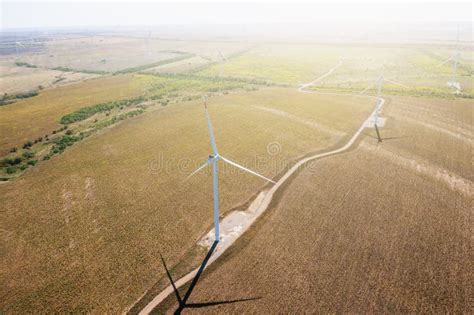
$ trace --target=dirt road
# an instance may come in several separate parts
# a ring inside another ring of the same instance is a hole
[[[220,223],[223,237],[220,241],[218,246],[208,262],[207,267],[215,261],[245,232],[268,207],[272,199],[274,194],[297,170],[305,164],[313,160],[338,154],[348,150],[355,142],[365,128],[369,126],[375,113],[375,109],[345,145],[332,151],[314,155],[303,159],[299,161],[280,178],[269,190],[261,192],[258,196],[246,211],[235,211],[228,214]],[[148,314],[174,291],[173,287],[170,285],[160,293],[144,308],[140,312],[141,315]],[[199,269],[195,269],[175,282],[177,289],[192,280]],[[317,79],[300,87],[297,91],[304,92],[308,92],[303,89],[313,85],[320,80],[330,74],[341,65],[341,61],[336,66]],[[209,247],[213,240],[211,236],[215,233],[211,230],[204,239],[201,244]],[[384,104],[386,99],[380,98],[380,109]]]

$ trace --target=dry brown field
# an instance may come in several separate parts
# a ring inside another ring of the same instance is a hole
[[[60,155],[28,171],[20,177],[0,186],[0,203],[2,207],[1,238],[1,251],[4,258],[0,268],[0,279],[2,283],[0,308],[7,312],[23,312],[31,310],[46,312],[120,312],[125,310],[165,275],[158,257],[161,252],[172,266],[186,258],[189,267],[198,262],[189,257],[189,253],[201,254],[196,241],[212,227],[211,178],[209,172],[197,175],[186,183],[182,182],[193,169],[205,160],[210,150],[202,103],[194,101],[163,107],[106,129],[73,146]],[[291,161],[314,150],[321,150],[339,141],[333,134],[322,131],[309,125],[255,108],[254,104],[264,107],[285,106],[293,100],[304,106],[319,108],[313,110],[320,115],[313,117],[314,121],[323,123],[329,106],[339,112],[338,130],[342,133],[349,133],[361,123],[356,118],[368,116],[373,103],[348,97],[332,100],[327,97],[312,94],[300,99],[300,93],[286,89],[265,89],[265,90],[211,97],[209,104],[220,152],[225,156],[257,170],[269,177],[274,177]],[[223,167],[220,182],[221,209],[223,214],[247,201],[267,184],[260,179]],[[276,141],[281,145],[281,153],[269,157],[267,145]]]
[[[84,107],[94,105],[98,103],[132,97],[141,95],[143,91],[139,85],[133,83],[133,76],[129,75],[100,78],[72,84],[61,87],[41,91],[39,95],[31,98],[20,100],[10,105],[0,106],[0,153],[5,154],[12,147],[17,146],[21,146],[24,142],[52,132],[56,128],[60,127],[59,119],[64,115]]]
[[[472,243],[472,194],[472,141],[458,136],[461,132],[453,132],[452,128],[466,125],[472,112],[472,104],[462,101],[435,101],[419,98],[393,98],[383,111],[383,116],[388,118],[386,126],[381,131],[385,141],[378,145],[373,130],[366,129],[362,140],[349,152],[308,163],[280,194],[262,218],[205,272],[188,303],[201,303],[256,298],[250,300],[197,309],[189,309],[187,313],[262,313],[311,312],[402,313],[412,312],[447,313],[472,313],[474,306],[472,302],[474,277]],[[173,296],[155,311],[174,310],[177,306]]]
[[[125,69],[151,64],[176,57],[183,53],[188,53],[203,57],[208,61],[217,61],[222,59],[220,53],[228,57],[235,53],[248,49],[252,46],[246,43],[203,40],[188,40],[160,39],[148,34],[142,37],[126,36],[98,36],[76,37],[46,41],[40,51],[32,53],[21,51],[14,55],[15,59],[24,62],[44,68],[54,68],[58,67],[74,69],[80,71],[98,71],[113,72]]]

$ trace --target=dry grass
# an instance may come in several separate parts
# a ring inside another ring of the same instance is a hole
[[[207,64],[211,61],[200,56],[196,56],[191,58],[176,62],[167,64],[152,68],[148,69],[147,68],[147,72],[158,73],[184,73],[194,69],[198,67],[203,66]]]
[[[181,182],[192,169],[205,160],[210,149],[202,104],[192,102],[166,107],[124,122],[71,148],[56,158],[33,169],[17,180],[0,186],[0,203],[2,207],[2,251],[4,258],[0,270],[0,278],[2,283],[0,308],[7,312],[22,312],[33,310],[40,312],[120,312],[130,305],[165,274],[158,257],[161,252],[172,266],[195,249],[197,240],[211,227],[211,179],[208,173],[200,174],[185,183]],[[285,166],[285,162],[314,149],[322,149],[332,144],[332,135],[317,131],[306,125],[253,108],[250,100],[260,99],[259,105],[266,106],[296,97],[294,91],[271,89],[236,95],[214,97],[210,99],[210,109],[220,152],[225,156],[258,170],[266,176],[273,177]],[[224,168],[220,179],[221,207],[223,213],[244,202],[265,185],[261,180],[240,172],[230,174],[231,169]],[[308,95],[305,101],[316,107],[341,107],[345,109],[346,127],[340,129],[347,132],[361,122],[353,120],[352,114],[370,110],[372,104],[356,103],[350,98],[333,103],[317,95]],[[268,143],[278,141],[283,149],[279,154],[270,158],[266,151]]]
[[[196,54],[212,60],[220,60],[219,50],[226,56],[247,48],[250,44],[240,43],[227,43],[223,41],[193,40],[186,41],[176,40],[161,40],[147,33],[144,37],[110,36],[90,36],[75,38],[60,38],[52,37],[50,41],[46,41],[44,46],[40,52],[30,53],[21,53],[14,56],[19,60],[31,64],[47,68],[63,67],[77,70],[113,72],[125,69],[146,65],[179,56],[176,52],[186,52]]]
[[[294,312],[405,313],[409,312],[450,313],[473,313],[472,301],[474,277],[472,266],[472,204],[473,184],[465,176],[461,169],[444,170],[439,162],[440,157],[466,165],[472,158],[464,153],[465,143],[455,142],[446,147],[439,142],[447,143],[442,132],[430,129],[421,133],[411,134],[415,130],[421,132],[422,127],[415,128],[412,123],[404,123],[405,116],[392,116],[397,100],[383,111],[389,118],[387,127],[382,130],[383,135],[409,132],[412,137],[387,140],[379,146],[372,137],[366,137],[358,148],[348,153],[310,163],[290,184],[278,199],[278,203],[215,264],[207,271],[188,303],[220,301],[249,298],[261,299],[206,308],[209,313],[279,313]],[[461,102],[439,105],[439,113],[464,111],[466,105]],[[463,181],[468,187],[464,190],[449,183],[449,179]],[[421,144],[406,147],[408,142]],[[433,139],[424,144],[428,135]]]
[[[388,119],[388,128],[382,135],[389,138],[393,137],[398,139],[389,140],[391,145],[386,148],[392,152],[408,157],[415,156],[430,163],[434,166],[441,168],[470,180],[474,179],[472,160],[473,135],[472,126],[473,109],[471,100],[458,100],[454,101],[440,100],[431,100],[420,98],[394,98],[384,111]]]
[[[324,46],[300,45],[263,45],[235,58],[222,63],[217,64],[199,73],[206,75],[218,75],[266,80],[273,82],[289,84],[298,84],[307,82],[313,80],[327,71],[336,64],[343,52],[343,48]]]
[[[41,91],[38,96],[18,101],[12,104],[0,107],[0,151],[1,155],[7,152],[11,147],[20,145],[24,142],[50,133],[55,129],[60,126],[58,121],[64,115],[74,111],[80,108],[103,102],[138,96],[142,94],[142,88],[138,84],[134,84],[132,76],[114,76],[112,77],[100,78],[77,83],[57,88]]]
[[[38,90],[39,85],[45,88],[59,86],[73,82],[85,80],[96,77],[99,75],[82,73],[64,72],[39,68],[35,68],[19,67],[15,65],[15,61],[10,58],[2,58],[0,61],[0,95],[7,93],[16,93],[33,90]]]

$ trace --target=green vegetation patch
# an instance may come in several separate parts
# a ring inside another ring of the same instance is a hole
[[[33,91],[29,91],[20,93],[11,94],[5,93],[0,99],[0,106],[7,105],[15,102],[20,99],[28,98],[36,96],[39,94],[37,90],[31,90]]]
[[[21,67],[34,68],[38,68],[38,66],[32,64],[26,63],[28,62],[17,61],[16,60],[15,65]]]
[[[180,55],[176,57],[159,61],[154,63],[144,65],[135,67],[128,68],[115,72],[117,74],[136,72],[163,65],[176,62],[183,60],[188,59],[195,56],[194,54],[186,54],[180,53]]]
[[[104,71],[97,70],[93,70],[81,69],[83,70],[74,69],[66,67],[59,66],[57,67],[51,68],[51,70],[61,71],[64,72],[76,72],[92,74],[108,74],[108,72]]]
[[[82,108],[72,113],[66,115],[61,118],[60,121],[61,124],[68,124],[84,120],[92,116],[97,113],[106,112],[118,107],[135,105],[140,103],[146,100],[142,95],[140,97],[115,101],[108,102]]]

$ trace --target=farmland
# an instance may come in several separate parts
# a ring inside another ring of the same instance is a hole
[[[141,92],[140,87],[133,84],[133,80],[131,76],[117,76],[103,79],[99,79],[76,83],[59,88],[42,91],[38,96],[18,101],[13,104],[0,107],[0,123],[2,130],[0,144],[1,152],[4,153],[12,147],[23,144],[26,141],[50,133],[59,126],[59,119],[64,115],[74,110],[101,102],[134,96],[138,96]]]
[[[472,313],[472,211],[473,180],[472,149],[473,86],[472,43],[466,40],[456,48],[452,41],[409,44],[363,41],[346,43],[296,39],[213,36],[143,30],[45,33],[0,41],[0,254],[0,313],[138,313],[170,284],[159,256],[163,256],[175,280],[197,268],[207,251],[201,239],[212,229],[212,177],[209,168],[186,179],[212,153],[203,102],[205,96],[220,154],[276,181],[284,179],[263,214],[205,271],[189,302],[194,303],[252,299],[203,309],[212,313],[383,313],[431,312]],[[222,163],[219,167],[219,203],[221,224],[232,212],[245,210],[268,191],[272,184]],[[304,158],[341,149],[375,109],[376,79],[384,73],[382,89],[384,125],[379,127],[384,142],[378,144],[373,127],[365,128],[348,149],[307,163],[285,179],[286,172]],[[447,84],[452,75],[452,63],[440,63],[460,50],[458,77],[462,90],[456,94]],[[170,312],[179,306],[171,295],[154,309],[154,313]]]
[[[311,162],[296,177],[265,216],[224,255],[218,264],[211,266],[189,303],[238,300],[252,298],[257,299],[206,308],[209,313],[268,312],[301,312],[317,309],[323,312],[442,312],[449,310],[457,312],[470,312],[469,300],[473,293],[472,254],[469,250],[472,221],[472,173],[471,156],[464,147],[472,146],[472,139],[461,139],[444,131],[448,126],[455,127],[472,109],[462,102],[435,104],[418,99],[394,100],[383,112],[389,118],[388,125],[381,131],[387,139],[379,146],[369,131],[355,150],[342,155]],[[412,121],[406,122],[404,118],[409,112],[425,123],[428,107],[431,113],[445,114],[429,120],[437,129]],[[399,108],[401,102],[408,102],[410,107]],[[169,299],[168,306],[175,304],[173,299]],[[452,122],[446,122],[445,117],[453,118]],[[455,160],[459,165],[448,163]],[[432,150],[443,146],[443,150]]]
[[[7,261],[2,270],[2,281],[6,281],[9,294],[1,308],[12,311],[26,309],[89,311],[117,311],[133,303],[136,298],[156,281],[156,274],[162,274],[163,270],[156,257],[160,251],[174,263],[196,246],[196,241],[210,226],[209,208],[211,204],[209,186],[199,184],[210,180],[209,174],[204,173],[183,184],[182,180],[201,160],[192,158],[205,156],[209,149],[201,103],[193,101],[162,108],[132,119],[72,147],[56,158],[33,169],[15,181],[1,187],[1,202],[4,208],[2,227],[6,244]],[[333,103],[323,96],[313,95],[303,99],[296,91],[283,89],[270,89],[210,98],[211,110],[220,149],[230,158],[257,169],[269,177],[275,176],[293,159],[314,150],[335,144],[335,136],[298,122],[289,122],[283,117],[257,109],[251,105],[270,106],[275,103],[284,106],[288,99],[295,99],[305,107],[313,106],[320,116],[313,119],[323,125],[328,106],[340,109],[339,123],[336,129],[343,134],[358,126],[351,117],[365,117],[373,105],[369,102],[360,101],[358,106],[353,106],[353,99],[348,97]],[[261,180],[238,172],[234,174],[224,172],[221,185],[222,209],[224,213],[244,202],[265,185]],[[281,146],[281,153],[271,159],[267,152],[267,144],[278,140]],[[227,128],[233,120],[242,121],[236,128]],[[291,131],[281,134],[278,130],[289,126]],[[188,235],[184,238],[175,238],[175,234]],[[190,220],[200,216],[203,220]],[[24,263],[14,264],[19,259]],[[113,279],[114,287],[108,284]],[[235,146],[229,139],[240,145]],[[79,294],[80,299],[72,299]]]
[[[20,67],[16,65],[14,60],[9,58],[10,59],[2,59],[0,65],[0,94],[8,93],[9,94],[33,90],[37,90],[55,86],[58,86],[73,82],[82,81],[99,76],[96,74],[77,73],[67,72],[67,73],[55,70],[44,69],[38,68]]]

